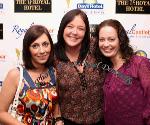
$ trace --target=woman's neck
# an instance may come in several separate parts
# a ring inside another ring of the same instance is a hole
[[[35,69],[29,70],[30,72],[34,72],[36,74],[41,74],[45,72],[47,72],[48,69],[44,66],[41,66]]]
[[[73,48],[66,47],[66,51],[65,52],[70,61],[73,62],[77,61],[80,53],[80,47],[76,48],[78,47],[75,48],[71,47]]]
[[[42,82],[46,80],[49,81],[49,80],[48,76],[49,78],[48,71],[48,67],[47,69],[44,65],[43,67],[39,67],[35,69],[32,69],[28,70],[28,72],[33,81],[36,83]]]
[[[121,56],[118,56],[114,58],[111,58],[111,62],[113,63],[113,68],[116,70],[118,70],[125,62],[124,58],[123,60]]]

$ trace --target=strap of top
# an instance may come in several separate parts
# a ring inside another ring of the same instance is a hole
[[[20,73],[20,77],[18,87],[14,98],[11,108],[10,112],[11,110],[11,114],[14,118],[16,115],[16,109],[15,111],[17,104],[18,106],[18,102],[19,94],[22,88],[23,72],[23,67],[19,65],[19,67],[16,67],[19,69]]]
[[[51,66],[48,71],[50,75],[52,84],[55,85],[56,85],[56,81],[54,73],[54,70],[52,66]]]
[[[23,76],[24,78],[28,83],[31,88],[36,88],[36,87],[32,79],[25,68],[23,68]],[[55,75],[54,74],[54,70],[52,66],[48,69],[49,74],[51,78],[51,83],[54,85],[56,85]],[[27,88],[27,84],[26,86],[24,86],[23,90]]]
[[[18,100],[19,94],[21,90],[23,77],[23,67],[21,66],[18,67],[20,71],[20,77],[18,86],[15,96],[14,101]]]
[[[33,81],[25,68],[23,68],[23,76],[24,78],[28,83],[31,88],[36,88],[36,87]]]

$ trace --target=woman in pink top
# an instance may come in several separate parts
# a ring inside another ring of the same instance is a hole
[[[105,124],[108,125],[150,125],[150,63],[148,59],[144,57],[142,57],[135,55],[132,48],[129,44],[129,39],[125,30],[121,23],[118,20],[109,19],[104,21],[99,24],[97,32],[98,40],[97,45],[96,56],[97,60],[101,61],[99,67],[103,68],[107,73],[104,84],[103,88],[104,92],[104,100],[105,104],[104,106]]]

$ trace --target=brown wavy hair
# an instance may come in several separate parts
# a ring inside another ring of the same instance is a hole
[[[101,29],[102,28],[105,26],[109,26],[113,27],[116,31],[117,32],[120,44],[120,51],[122,55],[122,58],[125,59],[126,62],[128,62],[130,58],[134,53],[133,49],[129,43],[129,36],[128,38],[127,33],[123,26],[118,20],[112,19],[107,19],[109,20],[105,20],[98,25],[96,29],[96,38],[97,38],[96,42],[97,40],[96,45],[96,49],[95,54],[97,61],[102,61],[102,62],[107,64],[111,66],[112,66],[112,64],[109,58],[105,57],[100,51],[98,43],[99,43],[99,32]]]

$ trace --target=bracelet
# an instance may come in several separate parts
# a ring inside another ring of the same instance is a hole
[[[64,125],[64,122],[63,117],[56,117],[55,120],[55,125],[57,125],[57,122],[61,121]]]

